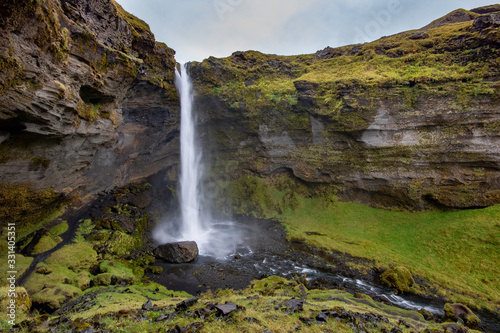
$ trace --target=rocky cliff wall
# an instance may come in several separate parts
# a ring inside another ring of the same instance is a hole
[[[175,52],[164,44],[156,42],[146,23],[126,12],[112,0],[29,0],[25,1],[5,0],[0,6],[0,182],[16,183],[27,182],[38,188],[52,188],[57,192],[87,194],[121,185],[150,175],[178,162],[179,103],[174,84]]]
[[[197,93],[196,102],[200,115],[205,151],[214,162],[213,173],[228,173],[225,166],[232,165],[231,174],[252,174],[270,179],[277,175],[286,175],[309,186],[325,185],[343,199],[360,201],[383,207],[401,207],[413,209],[482,207],[500,203],[500,115],[499,62],[500,33],[495,10],[486,12],[459,10],[442,19],[434,26],[383,38],[372,43],[325,49],[315,54],[291,57],[262,54],[254,51],[238,52],[225,59],[212,58],[191,65]]]

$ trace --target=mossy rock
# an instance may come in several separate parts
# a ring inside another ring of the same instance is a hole
[[[83,291],[90,287],[91,281],[91,276],[90,272],[86,271],[83,271],[78,274],[72,279],[72,284],[77,287]]]
[[[125,284],[129,285],[133,284],[135,280],[135,276],[133,270],[127,267],[123,264],[119,262],[115,261],[105,261],[100,264],[99,268],[102,273],[96,276],[92,281],[92,285],[108,285],[125,283]]]
[[[62,222],[54,226],[49,230],[51,234],[55,236],[59,236],[63,234],[67,231],[69,227],[67,222]]]
[[[52,312],[60,308],[64,303],[73,298],[81,294],[81,290],[77,287],[67,284],[59,284],[42,290],[32,296],[33,306],[38,309],[44,312]]]
[[[415,283],[410,271],[410,270],[403,266],[399,266],[387,270],[381,274],[380,278],[382,283],[394,289],[399,292],[410,292],[411,288]]]
[[[294,281],[290,281],[282,277],[276,276],[271,276],[261,280],[255,280],[251,282],[251,288],[252,292],[257,292],[264,296],[272,296],[277,293],[281,295],[294,296],[301,296],[301,292],[299,288],[295,288],[299,285]]]
[[[16,321],[20,322],[25,319],[28,319],[28,314],[30,310],[32,305],[32,301],[28,293],[24,287],[16,287],[13,295],[8,286],[3,286],[5,287],[0,287],[0,304],[2,311],[6,311],[11,299],[15,299],[16,311]]]
[[[52,249],[62,242],[62,238],[58,236],[55,236],[51,234],[46,234],[48,235],[43,236],[35,246],[31,254],[34,255],[46,252]]]
[[[113,274],[109,273],[101,273],[103,274],[99,274],[92,279],[91,284],[93,287],[98,286],[108,286],[112,284],[113,278]]]
[[[52,254],[46,261],[47,264],[55,264],[66,267],[76,272],[89,268],[97,263],[97,252],[93,249],[91,244],[83,242],[78,242],[76,243],[67,245]]]
[[[463,320],[464,324],[468,327],[472,329],[478,329],[479,325],[481,321],[468,307],[462,304],[456,303],[454,304],[446,303],[444,307],[445,315],[443,321],[450,321],[455,322],[459,320],[459,319]]]
[[[159,266],[147,266],[145,269],[145,271],[153,274],[161,274],[163,271],[163,267]]]

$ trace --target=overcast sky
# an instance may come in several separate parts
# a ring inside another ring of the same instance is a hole
[[[333,47],[374,40],[382,36],[419,28],[444,15],[458,8],[470,9],[490,4],[495,2],[479,0],[294,0],[117,0],[125,9],[148,23],[157,40],[164,42],[176,51],[177,62],[200,61],[210,56],[225,57],[236,51],[257,50],[266,53],[290,55],[313,53],[328,46]]]

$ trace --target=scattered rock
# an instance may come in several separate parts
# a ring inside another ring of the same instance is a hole
[[[329,318],[327,314],[323,312],[321,312],[316,316],[316,320],[322,322],[326,322],[328,319]]]
[[[258,324],[262,323],[259,320],[253,317],[245,317],[244,320],[245,320],[252,324],[253,323]]]
[[[303,307],[304,301],[301,299],[291,299],[284,303],[283,305],[288,313],[292,313],[301,312],[303,311]]]
[[[177,325],[173,328],[170,329],[165,332],[169,333],[185,333],[183,332],[190,333],[201,332],[204,326],[203,323],[198,322],[194,322],[184,327],[181,327]]]
[[[142,309],[148,311],[146,310],[151,310],[153,307],[151,299],[147,299],[149,300],[142,305]]]
[[[394,268],[389,269],[382,273],[380,277],[382,283],[400,292],[408,292],[415,282],[414,281],[410,271],[405,267],[399,266]]]
[[[176,311],[185,310],[196,303],[199,299],[200,298],[195,297],[193,298],[191,298],[184,300],[176,305]]]
[[[215,308],[217,309],[219,317],[220,316],[226,316],[230,314],[232,312],[236,311],[237,307],[236,304],[232,303],[228,303],[221,305],[217,305]]]
[[[430,38],[429,37],[429,35],[425,32],[420,31],[418,32],[414,32],[409,38],[413,40],[417,40]]]
[[[445,315],[443,321],[451,321],[455,322],[459,320],[459,319],[463,320],[464,324],[468,327],[472,329],[477,329],[481,321],[468,307],[462,304],[457,303],[453,304],[446,303],[444,307]]]
[[[185,241],[181,242],[169,243],[158,246],[154,251],[155,256],[164,260],[168,262],[175,263],[181,263],[192,262],[197,258],[198,254],[198,248],[196,242],[192,241]]]
[[[170,314],[163,315],[156,318],[155,321],[158,322],[162,321],[169,320],[175,317],[175,314],[173,313],[168,313]]]

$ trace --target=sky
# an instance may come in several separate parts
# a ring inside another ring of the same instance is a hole
[[[407,30],[418,29],[458,8],[470,9],[495,3],[491,1],[473,0],[310,0],[117,0],[126,10],[148,23],[157,40],[165,43],[176,51],[176,60],[181,63],[192,61],[201,61],[209,56],[226,57],[237,51],[255,50],[265,53],[284,55],[311,54],[328,46],[334,47],[370,41]]]

